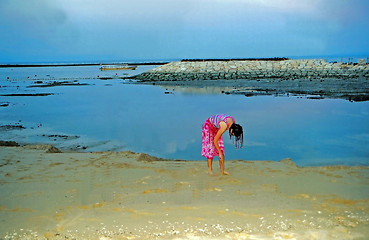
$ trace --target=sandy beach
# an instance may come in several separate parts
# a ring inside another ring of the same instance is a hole
[[[206,161],[179,161],[160,159],[145,154],[129,152],[63,153],[48,153],[56,150],[49,145],[30,145],[21,147],[0,147],[0,239],[366,239],[369,234],[369,193],[368,188],[369,167],[352,167],[338,166],[316,167],[300,167],[295,165],[291,159],[284,159],[278,162],[268,161],[244,161],[230,160],[226,161],[226,168],[232,176],[207,176]],[[214,173],[220,169],[215,160]]]

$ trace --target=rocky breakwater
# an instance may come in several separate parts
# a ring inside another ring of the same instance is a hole
[[[277,78],[291,79],[308,77],[319,78],[327,78],[331,77],[340,78],[353,78],[364,77],[369,78],[369,65],[361,61],[360,64],[329,63],[324,60],[286,60],[282,61],[214,61],[192,62],[173,62],[136,76],[138,80],[147,81],[157,80],[161,81],[190,80],[211,80],[244,79]]]
[[[325,97],[334,97],[343,98],[360,101],[369,99],[369,66],[364,59],[359,60],[358,63],[350,64],[338,62],[332,63],[319,59],[312,59],[308,60],[289,60],[267,61],[260,60],[201,61],[188,61],[172,62],[133,77],[143,83],[152,83],[166,85],[190,85],[205,86],[203,85],[233,86],[234,90],[225,93],[252,95],[290,93],[319,95]]]

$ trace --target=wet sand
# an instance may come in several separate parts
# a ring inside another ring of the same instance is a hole
[[[289,158],[279,162],[265,161],[248,161],[226,160],[226,168],[232,176],[207,176],[206,161],[177,161],[160,159],[144,154],[128,152],[66,153],[46,153],[55,151],[51,146],[41,145],[31,145],[20,147],[0,147],[0,239],[366,239],[369,234],[369,167],[350,167],[340,166],[318,167],[298,167]],[[214,173],[219,170],[216,160],[214,162]]]

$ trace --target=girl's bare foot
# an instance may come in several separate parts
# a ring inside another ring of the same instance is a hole
[[[225,171],[224,171],[220,174],[225,175],[229,175],[231,174]]]

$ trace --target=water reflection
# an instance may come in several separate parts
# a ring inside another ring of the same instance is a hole
[[[234,116],[245,129],[245,148],[240,150],[235,150],[225,133],[226,159],[261,160],[278,160],[289,157],[301,165],[347,164],[352,165],[362,164],[369,165],[369,102],[352,103],[344,100],[312,100],[294,97],[278,97],[268,96],[247,98],[241,95],[225,95],[220,92],[233,89],[222,87],[195,87],[161,86],[126,84],[123,79],[101,80],[94,78],[86,80],[77,80],[91,84],[84,86],[60,86],[46,89],[55,95],[44,97],[1,97],[0,102],[10,102],[9,106],[0,108],[0,121],[2,125],[21,122],[27,129],[19,131],[2,131],[3,139],[16,140],[22,142],[48,142],[62,148],[81,148],[86,147],[85,151],[128,150],[147,153],[164,158],[197,160],[201,159],[201,126],[208,117],[217,113],[226,113]],[[33,82],[28,80],[6,81],[0,75],[2,87],[0,93],[29,92],[45,92],[44,88],[26,88]],[[55,134],[79,136],[79,138],[66,139],[48,137]],[[16,75],[23,76],[29,75],[28,70],[17,69]],[[80,69],[75,75],[84,76],[85,69]],[[69,74],[70,68],[63,73],[59,68],[60,76]],[[97,74],[91,68],[91,76]]]
[[[223,87],[211,86],[203,87],[201,86],[195,87],[181,86],[167,85],[165,86],[159,86],[160,88],[165,89],[166,92],[164,93],[171,94],[172,94],[176,92],[179,92],[183,94],[205,94],[203,95],[210,94],[222,94],[225,92],[229,92],[235,89],[232,87]]]

